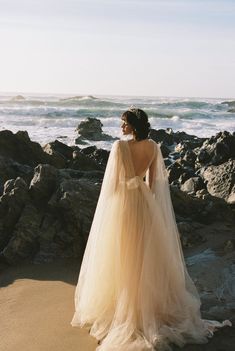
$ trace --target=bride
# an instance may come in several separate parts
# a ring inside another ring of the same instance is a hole
[[[194,283],[187,272],[171,200],[167,174],[159,144],[148,138],[150,125],[147,114],[141,109],[132,108],[122,114],[122,130],[124,135],[132,134],[132,139],[115,141],[111,150],[104,177],[99,198],[81,266],[75,294],[75,312],[71,322],[72,326],[88,326],[90,334],[99,340],[96,351],[126,351],[171,350],[171,343],[181,347],[187,343],[206,343],[216,329],[227,325],[231,325],[231,321],[220,322],[202,319],[200,312],[200,298]]]

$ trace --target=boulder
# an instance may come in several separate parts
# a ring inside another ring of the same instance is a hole
[[[26,204],[29,203],[30,199],[28,192],[28,187],[26,183],[22,178],[18,177],[17,179],[12,179],[7,181],[4,185],[4,190],[3,194],[0,198],[0,250],[4,248],[10,240],[12,233],[17,223]]]
[[[195,175],[194,171],[188,162],[182,158],[179,158],[169,166],[167,167],[169,178],[169,183],[171,183],[174,181],[179,181],[183,182],[187,179]]]
[[[33,201],[39,205],[44,205],[48,201],[55,190],[56,188],[57,182],[57,178],[58,170],[54,167],[50,165],[45,165],[40,164],[35,168],[34,173],[34,175],[31,181],[29,188],[29,192]]]
[[[211,166],[207,167],[204,171],[202,170],[201,174],[206,184],[208,192],[212,195],[226,200],[230,203],[233,203],[233,199],[235,195],[235,160],[230,160],[218,166]]]
[[[208,224],[214,222],[215,218],[219,221],[225,221],[234,222],[234,214],[229,205],[223,200],[209,195],[203,199],[186,193],[181,190],[176,186],[171,186],[171,196],[175,213],[183,218],[189,218],[194,221],[201,223]]]
[[[51,142],[47,144],[43,147],[43,150],[48,153],[51,154],[54,152],[55,152],[61,155],[66,159],[72,159],[73,149],[73,148],[57,140],[53,141],[55,142]]]
[[[187,149],[193,149],[202,145],[206,138],[200,138],[194,135],[187,134],[186,132],[178,131],[174,133],[174,141],[176,144],[181,143],[185,144],[187,147]]]
[[[73,154],[73,159],[68,165],[69,168],[78,170],[83,171],[89,171],[102,170],[102,168],[98,162],[94,158],[89,155],[85,154],[81,151],[74,151]]]
[[[99,193],[102,180],[103,172],[97,174],[98,171],[92,172],[79,172],[75,170],[67,169],[60,171],[49,165],[38,165],[35,169],[35,173],[29,187],[21,178],[9,180],[4,184],[4,192],[0,199],[0,260],[10,264],[14,264],[22,260],[30,259],[36,262],[48,261],[57,257],[82,257],[87,240]]]
[[[181,185],[180,189],[185,192],[190,193],[196,193],[197,191],[205,188],[205,185],[201,177],[193,177],[188,179]]]
[[[25,183],[29,184],[32,178],[33,174],[33,167],[30,166],[25,164],[21,164],[11,159],[4,157],[0,156],[0,196],[3,192],[4,183],[8,180],[11,179],[15,179],[18,177],[24,178],[23,179],[27,182]]]
[[[91,146],[92,147],[85,148],[81,150],[81,153],[86,155],[87,156],[92,160],[96,162],[97,166],[97,169],[102,169],[103,171],[105,170],[109,155],[109,151],[102,149],[98,149]]]
[[[157,129],[159,130],[153,129],[151,129],[149,135],[149,137],[155,141],[155,142],[160,143],[160,142],[164,144],[169,146],[173,144],[174,143],[174,139],[173,132],[171,129],[165,129],[167,130],[161,129]]]
[[[235,135],[232,134],[226,131],[220,132],[205,141],[202,146],[198,151],[198,153],[195,164],[196,168],[201,168],[202,166],[213,165],[218,165],[228,161],[229,158],[235,158]]]
[[[233,101],[225,101],[220,104],[225,104],[229,106],[230,107],[235,107],[235,101],[231,100]]]
[[[86,120],[80,122],[77,128],[77,130],[80,136],[75,140],[76,145],[77,144],[81,143],[84,139],[95,141],[106,140],[115,140],[115,139],[108,135],[103,133],[102,128],[103,125],[99,119],[95,118],[88,117]]]
[[[31,204],[27,204],[24,208],[18,221],[14,228],[10,241],[8,243],[1,253],[1,256],[4,257],[5,261],[10,264],[14,264],[26,258],[28,259],[33,257],[38,249],[39,245],[38,241],[39,231],[40,226],[42,218],[42,214]]]
[[[58,168],[65,168],[68,162],[68,161],[72,159],[73,152],[73,148],[57,140],[56,140],[53,142],[47,143],[43,148],[44,152],[45,152],[50,155],[52,155],[54,160],[53,165]]]
[[[3,158],[11,159],[21,164],[28,165],[34,167],[39,163],[51,163],[52,159],[49,155],[45,153],[39,143],[33,142],[30,139],[27,132],[20,131],[15,134],[8,130],[0,131],[0,156],[5,157]]]

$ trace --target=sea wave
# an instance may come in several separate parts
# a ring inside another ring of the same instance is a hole
[[[152,128],[173,128],[174,131],[180,130],[192,134],[200,136],[210,136],[221,130],[235,131],[235,113],[228,111],[228,104],[221,104],[225,99],[212,99],[152,97],[132,97],[98,96],[87,95],[65,96],[60,96],[52,95],[48,96],[23,94],[22,97],[13,94],[4,96],[0,95],[0,129],[8,129],[15,131],[22,129],[28,131],[30,136],[35,140],[44,143],[63,136],[66,143],[73,143],[76,135],[75,129],[80,121],[88,117],[100,119],[103,125],[104,132],[118,137],[121,135],[121,114],[132,105],[144,109],[148,114],[150,123]]]

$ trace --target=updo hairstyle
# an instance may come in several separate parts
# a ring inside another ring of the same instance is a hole
[[[126,122],[130,124],[133,129],[134,134],[137,141],[143,140],[148,138],[148,135],[150,131],[150,124],[148,121],[148,115],[141,109],[135,108],[131,108],[123,113],[121,118],[126,120]]]

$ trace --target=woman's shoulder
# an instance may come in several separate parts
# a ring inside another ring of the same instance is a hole
[[[146,140],[150,141],[148,142],[153,144],[155,145],[157,145],[159,144],[152,139],[150,138]]]
[[[114,150],[112,151],[119,149],[120,148],[121,140],[119,139],[117,140],[116,140],[112,143],[111,150],[111,151]]]

